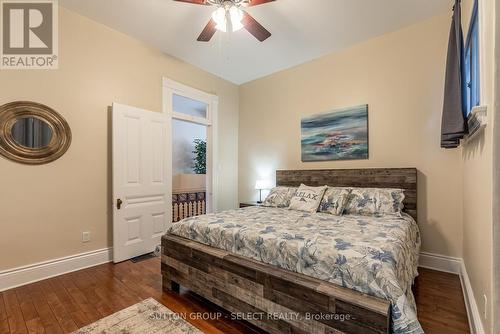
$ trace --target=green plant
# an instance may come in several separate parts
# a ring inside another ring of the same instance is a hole
[[[206,141],[199,139],[195,139],[194,142],[194,150],[192,153],[195,155],[193,169],[196,174],[206,174]]]

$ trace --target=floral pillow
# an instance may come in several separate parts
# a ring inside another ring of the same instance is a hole
[[[291,200],[289,208],[293,210],[303,211],[313,213],[317,211],[327,187],[328,186],[316,187],[309,187],[303,184],[302,184],[295,193]]]
[[[262,205],[267,207],[286,208],[290,207],[290,201],[297,189],[296,187],[280,187],[282,186],[273,188],[269,194],[266,198]]]
[[[329,213],[335,215],[342,215],[343,212],[347,203],[348,198],[352,188],[336,187],[328,187],[322,199],[320,204],[319,211],[325,213]]]
[[[403,190],[399,189],[366,188],[365,188],[352,188],[351,192],[349,196],[344,214],[365,215],[370,215],[381,216],[391,214],[401,215],[401,212],[403,208],[403,201],[405,197]]]

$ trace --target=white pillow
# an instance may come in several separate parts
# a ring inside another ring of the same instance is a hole
[[[262,205],[266,207],[288,208],[290,204],[290,201],[297,188],[293,187],[274,187],[264,201]]]
[[[291,200],[289,208],[293,210],[303,211],[313,213],[317,211],[327,187],[328,186],[316,187],[310,187],[302,184],[295,193]]]

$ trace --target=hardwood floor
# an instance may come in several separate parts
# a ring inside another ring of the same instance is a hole
[[[68,333],[150,297],[154,298],[175,312],[186,314],[209,312],[215,313],[223,310],[187,291],[183,290],[180,295],[172,293],[162,293],[161,285],[160,264],[158,258],[137,263],[127,261],[116,265],[106,264],[67,274],[0,293],[0,333]],[[469,333],[464,301],[458,276],[420,268],[420,276],[417,281],[415,292],[421,324],[427,334],[438,333]],[[189,321],[205,333],[262,333],[259,329],[245,322],[237,322],[225,318],[205,320],[188,317]]]
[[[457,275],[419,268],[419,276],[415,285],[414,294],[417,302],[418,316],[420,322],[426,333],[448,333],[453,334],[466,333],[470,333],[465,303],[464,301],[460,279]]]

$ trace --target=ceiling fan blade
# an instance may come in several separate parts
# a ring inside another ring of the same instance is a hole
[[[265,40],[271,36],[271,33],[267,30],[259,23],[249,14],[247,12],[243,12],[243,18],[242,23],[247,31],[249,32],[261,42],[265,41]]]
[[[248,0],[248,2],[247,6],[250,7],[259,5],[275,1],[276,0]]]
[[[210,19],[210,20],[203,30],[199,36],[197,40],[201,42],[207,42],[211,40],[211,39],[214,35],[216,31],[216,22],[212,19]]]
[[[175,1],[188,3],[202,5],[210,5],[208,4],[207,4],[205,0],[173,0]]]

